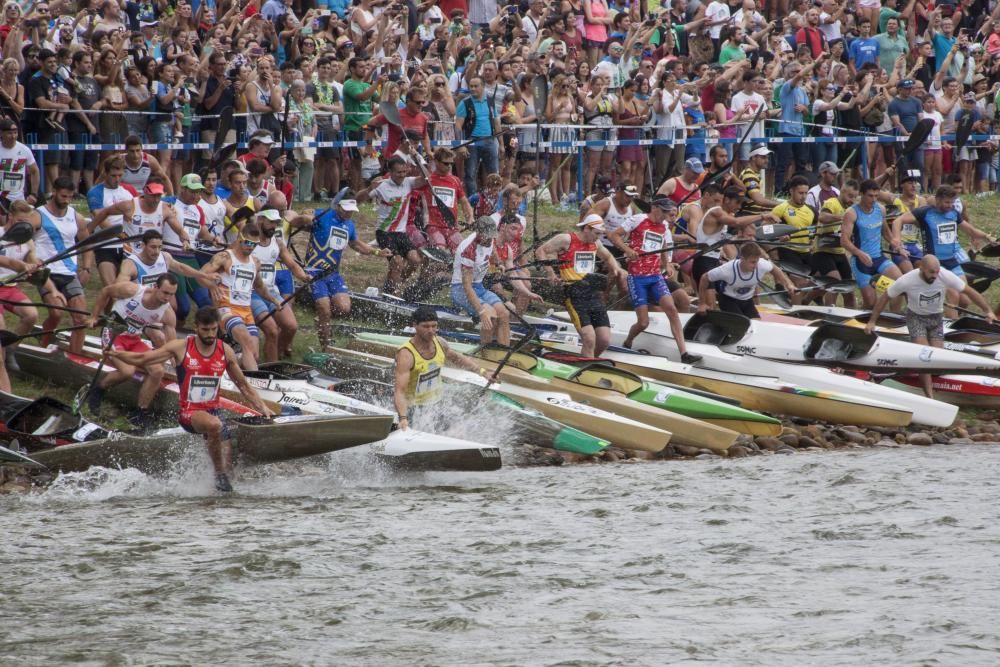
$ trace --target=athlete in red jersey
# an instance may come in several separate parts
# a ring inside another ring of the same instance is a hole
[[[669,262],[669,248],[672,242],[669,230],[666,223],[668,212],[676,212],[677,206],[672,200],[665,198],[655,199],[647,218],[634,217],[609,234],[610,239],[626,258],[628,275],[627,282],[632,303],[637,315],[637,322],[632,326],[624,343],[625,347],[630,347],[635,337],[649,326],[649,305],[657,305],[666,314],[683,363],[694,363],[702,357],[688,353],[685,346],[682,327],[671,292],[661,272],[661,267]],[[627,243],[624,237],[628,233]]]
[[[696,201],[701,198],[700,186],[705,177],[704,167],[700,160],[692,158],[686,161],[681,175],[666,180],[660,187],[656,194],[660,196],[668,197],[678,205],[686,201]]]
[[[454,253],[463,239],[458,229],[461,219],[459,212],[459,204],[466,220],[472,222],[474,214],[467,197],[461,180],[450,173],[454,162],[454,152],[445,147],[439,147],[434,156],[434,171],[429,176],[428,183],[414,190],[423,197],[423,204],[426,215],[426,229],[422,231],[414,227],[406,229],[412,245],[419,249],[425,245],[447,248]],[[441,211],[440,206],[446,207],[451,213],[451,225],[445,218]]]
[[[173,360],[180,383],[180,406],[179,425],[188,432],[204,435],[216,475],[216,488],[222,492],[232,492],[232,487],[229,480],[232,464],[231,438],[219,416],[219,387],[222,375],[226,372],[254,409],[268,417],[272,414],[242,373],[237,357],[231,347],[218,339],[219,313],[214,307],[204,306],[197,311],[195,319],[195,335],[184,339],[176,339],[155,350],[139,353],[116,350],[107,351],[107,356],[135,366],[146,366]]]

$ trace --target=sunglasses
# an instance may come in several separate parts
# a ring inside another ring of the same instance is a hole
[[[240,238],[242,244],[248,247],[253,248],[259,245],[259,241],[252,240],[245,237],[241,233]]]
[[[261,232],[262,236],[266,238],[270,238],[274,237],[277,232],[276,228],[273,230],[262,230]]]

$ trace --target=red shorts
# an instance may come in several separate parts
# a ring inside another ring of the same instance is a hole
[[[426,231],[427,238],[418,230],[412,227],[407,230],[407,235],[411,243],[414,247],[418,249],[427,245],[433,247],[448,248],[452,253],[456,251],[459,245],[463,240],[460,232],[449,228],[428,227]]]
[[[124,333],[117,336],[112,347],[116,350],[130,352],[140,353],[148,351],[152,349],[138,334]]]
[[[17,286],[1,286],[0,291],[0,313],[5,312],[12,312],[16,306],[10,303],[4,303],[8,301],[29,302],[30,300]]]

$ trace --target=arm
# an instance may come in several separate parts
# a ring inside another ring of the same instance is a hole
[[[171,179],[167,175],[159,161],[153,155],[148,155],[147,157],[150,167],[151,175],[159,178],[164,181],[164,187],[166,194],[173,195],[174,193]]]
[[[401,349],[396,352],[394,378],[394,406],[396,410],[401,430],[406,430],[408,426],[407,414],[408,410],[408,404],[406,396],[406,392],[414,362],[412,354],[406,349]]]
[[[851,240],[856,220],[856,213],[853,208],[845,212],[841,230],[841,246],[850,254],[858,258],[859,261],[866,266],[871,266],[872,261],[869,255],[861,250],[853,244]]]
[[[774,275],[775,282],[780,282],[788,293],[791,294],[796,292],[797,288],[783,271],[775,265],[770,272]]]
[[[112,349],[105,351],[105,356],[118,359],[127,364],[141,366],[165,362],[172,359],[175,363],[179,363],[183,357],[186,345],[186,339],[176,339],[168,342],[159,348],[141,353],[121,351]]]
[[[254,387],[249,384],[243,374],[235,353],[228,344],[224,344],[224,348],[227,361],[227,372],[230,378],[240,391],[244,398],[248,399],[250,406],[265,416],[273,416],[272,412],[260,398]],[[184,345],[187,341],[178,341]]]
[[[116,282],[102,288],[95,302],[88,325],[92,327],[96,326],[96,322],[105,312],[109,304],[114,300],[128,298],[135,295],[138,290],[138,286],[130,282]]]
[[[872,333],[880,315],[888,303],[889,299],[889,292],[886,291],[878,295],[878,297],[871,312],[869,320],[865,327],[866,333]],[[989,312],[988,307],[986,312]]]
[[[479,300],[473,287],[473,268],[463,266],[461,270],[463,290],[470,304],[479,315],[483,329],[487,331],[492,329],[494,324],[495,315],[491,307],[483,305]]]
[[[701,276],[698,286],[699,304],[698,312],[703,314],[709,310],[714,310],[716,307],[715,289],[710,289],[710,282],[707,272]]]
[[[980,293],[970,286],[966,285],[961,292],[970,299],[984,314],[984,316],[987,321],[992,323],[994,320],[994,314],[988,303],[981,293]]]
[[[485,377],[490,375],[476,363],[476,361],[463,354],[457,352],[449,347],[444,340],[438,340],[445,354],[446,360],[450,365],[456,366],[472,372],[476,372]]]

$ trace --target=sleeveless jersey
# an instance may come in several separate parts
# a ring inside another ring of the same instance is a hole
[[[920,237],[920,233],[918,228],[918,224],[913,223],[911,224],[903,224],[901,230],[901,239],[903,243],[917,243]],[[893,206],[897,207],[902,215],[914,210],[904,202],[901,197],[896,197],[893,202]]]
[[[41,220],[41,228],[35,233],[34,238],[36,249],[36,257],[43,262],[62,252],[75,244],[79,230],[75,211],[72,207],[68,207],[63,215],[57,216],[44,205],[38,208]],[[57,275],[74,276],[77,270],[76,258],[72,256],[57,262],[48,265],[52,273]]]
[[[574,283],[584,279],[596,270],[597,254],[597,243],[586,243],[580,240],[576,233],[570,232],[570,244],[568,248],[557,256],[561,263],[559,271],[562,279],[569,283]]]
[[[764,182],[762,176],[757,172],[748,166],[740,174],[739,179],[744,188],[747,195],[741,208],[741,214],[754,214],[766,212],[766,208],[764,208],[755,203],[749,196],[751,192],[762,190]]]
[[[136,268],[136,277],[135,282],[144,287],[155,283],[159,276],[168,272],[168,264],[164,253],[162,251],[153,263],[149,264],[145,263],[139,254],[135,253],[127,255],[126,260],[131,262]]]
[[[672,240],[670,232],[664,222],[657,223],[646,217],[635,216],[632,220],[625,223],[624,227],[628,233],[628,244],[630,248],[638,253],[653,253],[628,261],[627,269],[629,274],[633,276],[655,276],[661,272],[661,253],[656,252],[671,244]]]
[[[912,212],[917,221],[925,254],[934,254],[941,262],[956,259],[961,249],[958,234],[958,227],[961,221],[959,212],[952,209],[943,214],[934,206],[925,206],[916,209]]]
[[[275,235],[267,246],[261,245],[256,246],[252,253],[252,257],[256,257],[260,263],[259,268],[262,282],[268,289],[273,291],[280,249]]]
[[[318,210],[314,221],[306,259],[308,269],[324,269],[323,265],[332,266],[339,265],[343,251],[347,248],[349,243],[357,238],[355,227],[351,220],[342,221],[332,209]]]
[[[251,305],[251,299],[254,289],[254,282],[257,272],[257,268],[252,256],[245,263],[238,260],[232,250],[227,250],[231,258],[231,266],[228,272],[221,275],[221,283],[223,290],[223,300],[227,305],[247,307]]]
[[[181,419],[189,418],[193,412],[214,410],[219,408],[219,388],[221,379],[227,367],[226,357],[222,341],[217,339],[215,348],[211,355],[205,357],[198,351],[195,335],[187,339],[185,354],[176,371],[180,386],[179,403]]]
[[[608,211],[604,218],[605,233],[609,234],[613,231],[622,227],[633,215],[631,203],[623,210],[619,210],[616,206],[613,197],[608,197],[609,206]],[[605,235],[601,240],[604,245],[609,247],[613,247],[613,243]]]
[[[425,359],[417,350],[411,341],[407,341],[400,349],[407,349],[413,357],[414,361],[406,391],[407,399],[411,405],[425,405],[435,402],[440,398],[442,391],[442,383],[441,372],[445,365],[446,358],[443,348],[435,337],[434,341],[435,351],[431,359]]]
[[[4,257],[17,260],[24,261],[30,249],[28,243],[23,244],[7,245],[0,245],[0,257]],[[0,267],[0,281],[6,280],[19,272],[3,267]],[[0,242],[2,242],[2,235],[0,235]],[[9,286],[14,284],[8,283]]]
[[[203,199],[198,205],[203,212],[205,225],[212,236],[221,236],[226,225],[226,208],[222,199],[216,198],[216,203],[209,203]],[[210,251],[218,250],[217,247],[204,241],[196,241],[197,247],[203,249]],[[230,230],[226,235],[226,242],[229,243],[235,240],[235,230]]]
[[[704,219],[712,212],[722,207],[717,206],[707,210],[702,218],[702,224],[699,224],[695,234],[696,242],[711,245],[730,237],[727,226],[720,226],[713,234],[705,234],[703,230]],[[717,247],[716,249],[706,252],[704,256],[719,259],[721,250]]]
[[[153,212],[146,212],[142,209],[140,197],[133,198],[133,214],[130,220],[124,220],[125,234],[128,236],[140,235],[146,231],[151,230],[155,230],[163,234],[164,223],[163,222],[163,201],[159,202],[156,208]]]
[[[151,174],[151,168],[148,154],[143,153],[142,159],[139,166],[134,169],[125,162],[124,171],[122,182],[132,187],[135,191],[140,192],[145,186]]]
[[[124,322],[128,328],[128,333],[141,335],[146,326],[162,323],[166,309],[170,307],[168,303],[154,309],[147,308],[143,303],[143,299],[148,287],[140,287],[138,291],[133,297],[117,300],[112,307],[112,312]]]
[[[872,211],[865,214],[859,203],[852,205],[857,217],[852,235],[852,241],[856,247],[867,254],[874,260],[882,255],[882,235],[884,216],[882,206],[876,203]]]
[[[749,300],[753,298],[756,289],[762,277],[773,269],[773,264],[769,260],[760,259],[754,269],[747,274],[740,272],[740,259],[734,259],[710,270],[707,274],[709,281],[716,283],[716,289],[721,291],[725,295],[738,300]]]
[[[131,200],[139,195],[130,185],[120,185],[116,188],[106,187],[102,182],[92,188],[87,194],[88,207],[91,213],[124,201]],[[110,225],[123,224],[123,215],[110,215],[106,220]],[[109,249],[122,248],[122,242],[116,242],[101,247]]]
[[[822,233],[816,236],[815,252],[826,254],[835,254],[844,255],[847,251],[840,245],[841,233],[841,224],[824,224],[822,228]],[[822,207],[823,210],[833,214],[842,216],[845,212],[843,205],[838,197],[833,197],[825,201]]]
[[[226,242],[230,243],[235,239],[239,232],[238,226],[233,224],[226,236]],[[239,208],[243,206],[249,207],[251,210],[256,211],[257,207],[256,201],[253,197],[248,196],[245,202]],[[223,220],[223,229],[230,226],[232,221],[227,213]],[[218,232],[221,233],[222,229]]]
[[[697,201],[701,199],[700,189],[697,183],[691,188],[688,188],[683,185],[680,178],[676,176],[675,181],[675,187],[673,193],[668,197],[678,205],[687,198],[687,201]]]
[[[178,220],[191,242],[193,248],[201,228],[204,223],[204,213],[198,204],[186,204],[178,200],[173,204]],[[178,235],[168,225],[164,225],[162,232],[165,245],[169,244],[170,252],[175,255],[182,256],[189,256],[194,253],[182,251],[183,243]]]

